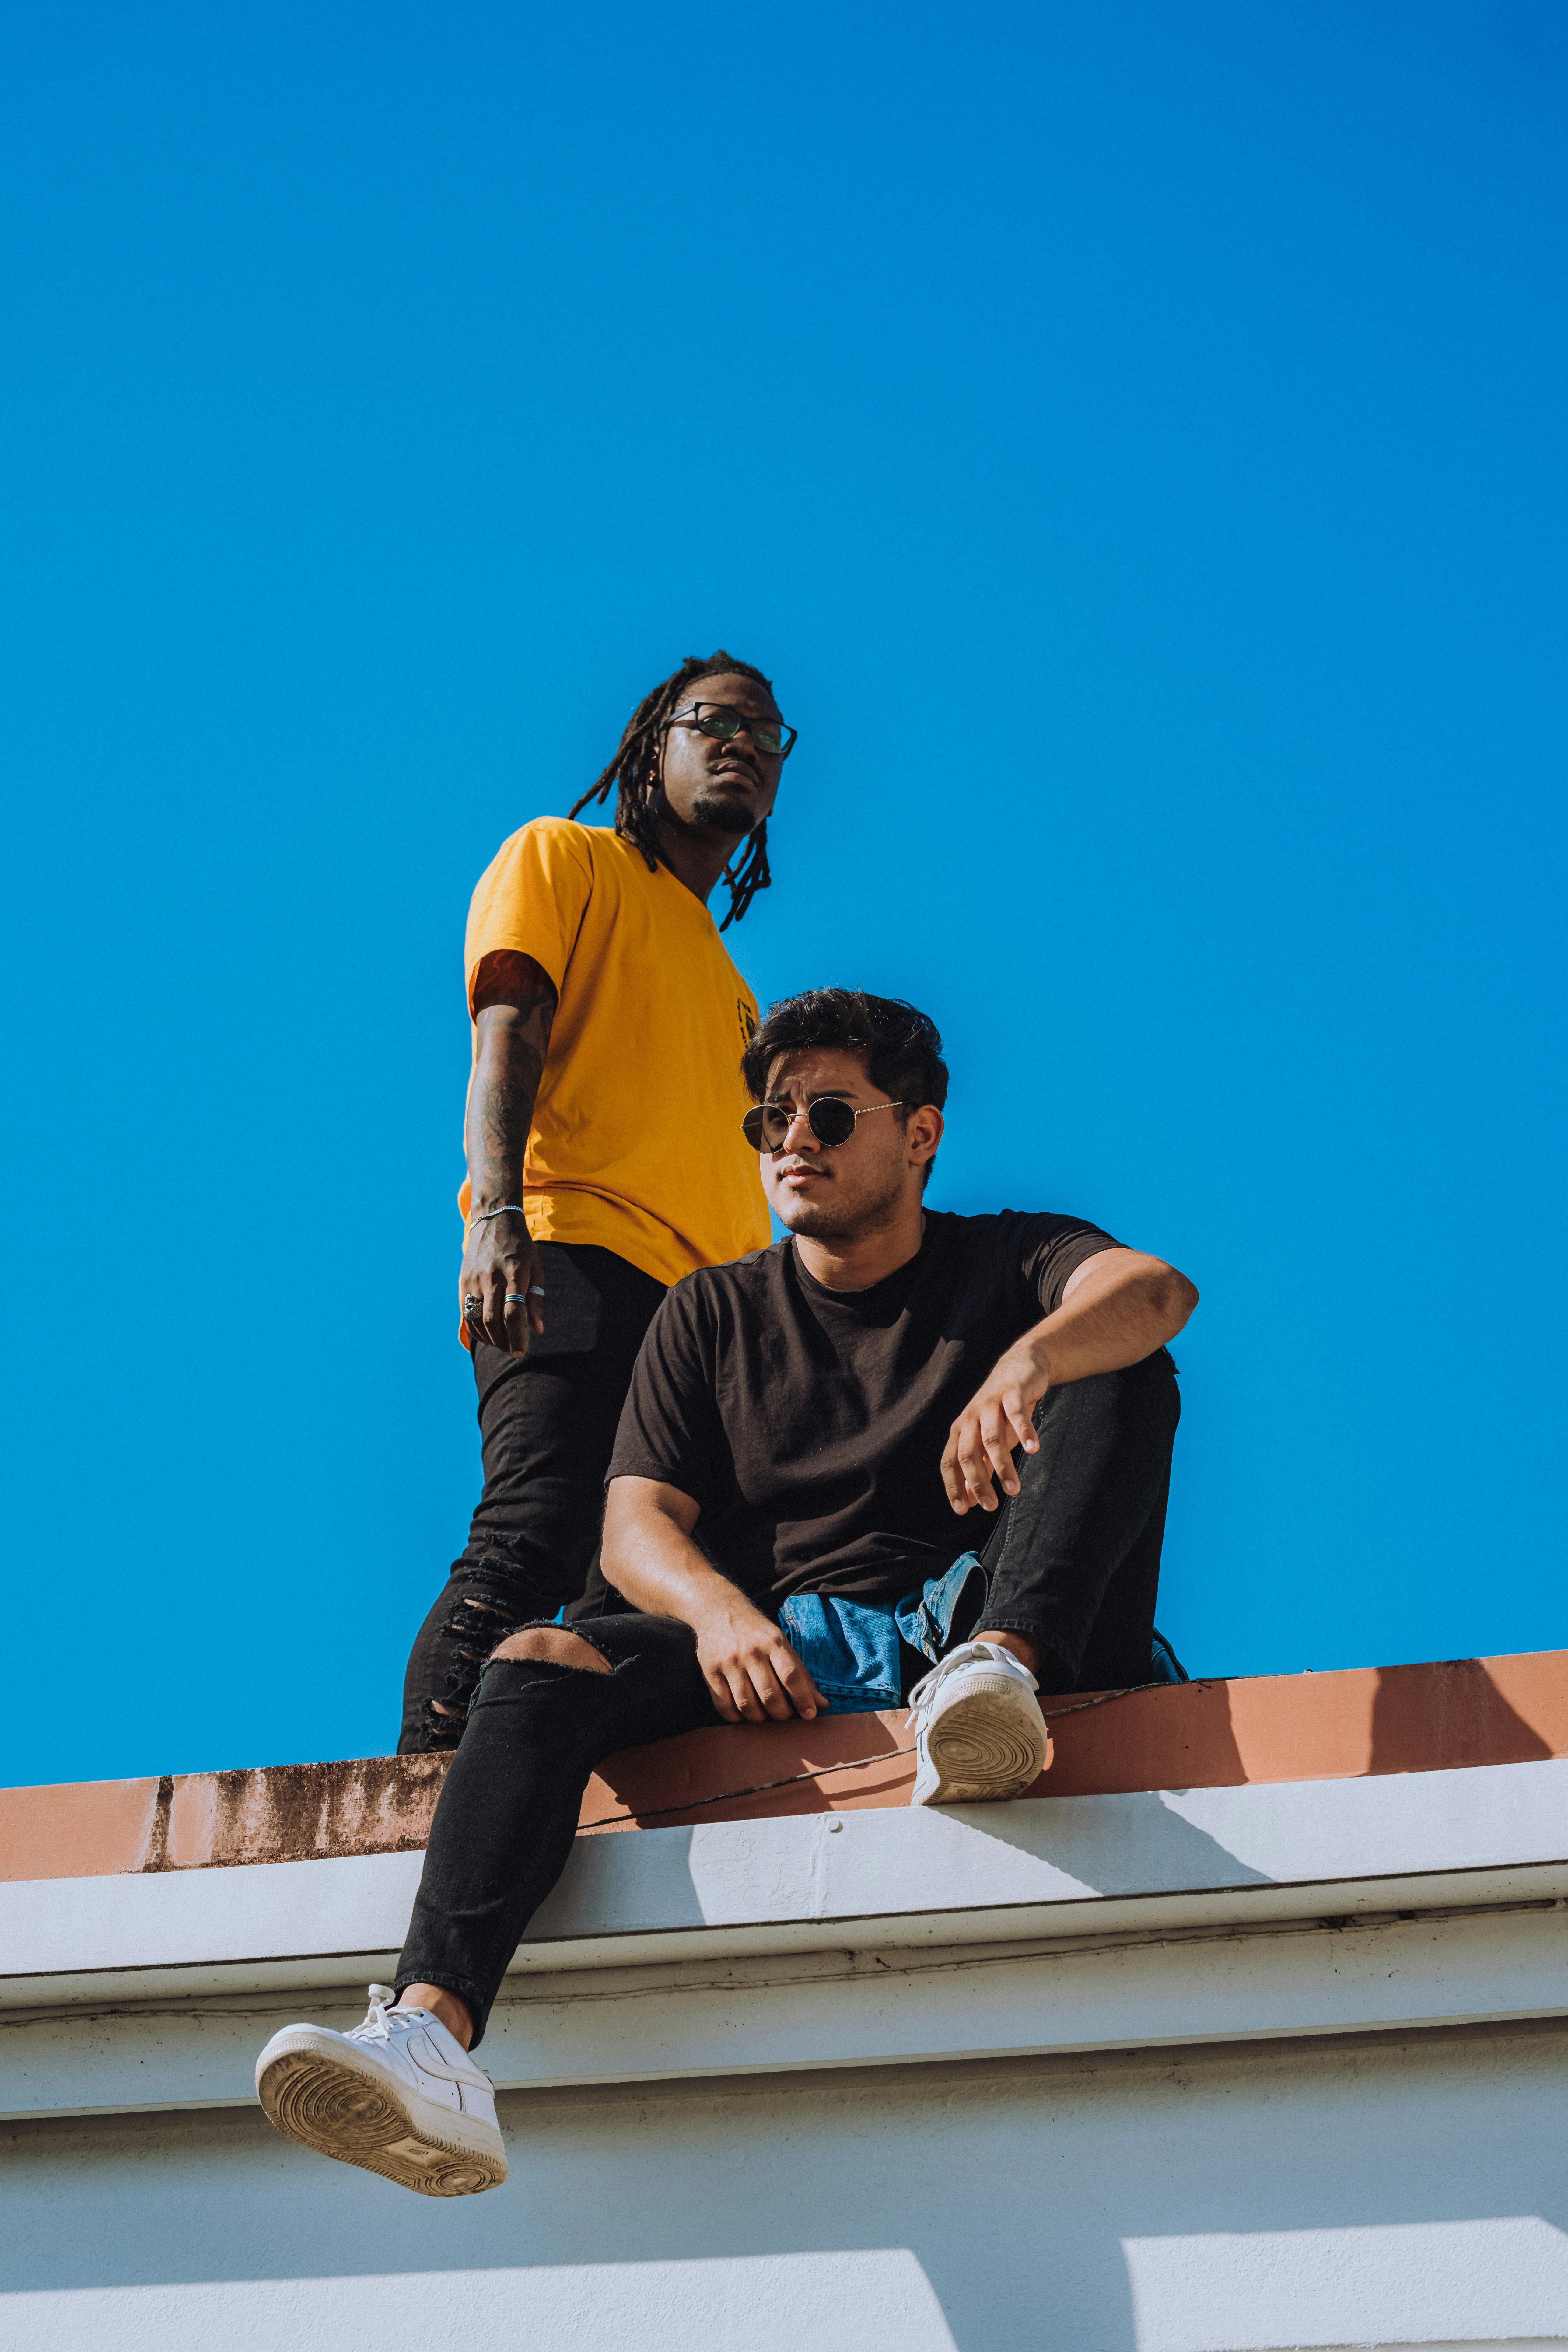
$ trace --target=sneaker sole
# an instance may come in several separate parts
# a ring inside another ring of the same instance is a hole
[[[1034,1709],[1020,1706],[1016,1685],[994,1690],[976,1689],[955,1700],[939,1715],[926,1736],[926,1758],[937,1775],[935,1789],[918,1801],[926,1804],[999,1801],[1020,1795],[1049,1765],[1052,1751],[1049,1732]]]
[[[489,2136],[464,2132],[461,2117],[425,2106],[421,2114],[367,2071],[362,2072],[341,2050],[301,2035],[268,2053],[258,2069],[257,2088],[263,2109],[278,2130],[317,2153],[367,2169],[426,2196],[451,2197],[482,2192],[506,2180],[508,2168],[504,2152],[487,2145]]]

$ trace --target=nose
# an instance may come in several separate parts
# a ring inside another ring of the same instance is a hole
[[[821,1149],[818,1139],[809,1126],[808,1106],[794,1109],[784,1136],[776,1149],[779,1153],[805,1149],[815,1151]]]
[[[728,752],[736,750],[743,741],[752,761],[757,762],[762,757],[752,733],[750,721],[745,721],[730,736],[721,740],[721,751]]]

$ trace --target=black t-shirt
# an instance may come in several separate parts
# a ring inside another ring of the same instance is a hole
[[[971,1520],[953,1514],[939,1470],[952,1423],[1012,1341],[1060,1305],[1067,1279],[1084,1260],[1117,1244],[1100,1229],[1068,1215],[1008,1212],[973,1217],[930,1212],[919,1255],[872,1288],[848,1294],[826,1289],[805,1271],[792,1241],[684,1278],[667,1294],[641,1347],[607,1474],[665,1481],[700,1503],[695,1539],[715,1564],[761,1603],[776,1607],[795,1591],[820,1591],[888,1602],[949,1565],[973,1540]]]

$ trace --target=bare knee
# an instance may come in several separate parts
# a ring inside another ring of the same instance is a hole
[[[541,1660],[606,1675],[612,1671],[608,1662],[591,1643],[564,1627],[553,1626],[532,1627],[509,1636],[491,1652],[491,1660]]]

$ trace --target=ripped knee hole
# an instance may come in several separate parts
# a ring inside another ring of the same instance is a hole
[[[560,1626],[532,1627],[507,1637],[490,1654],[491,1661],[538,1660],[606,1675],[613,1671],[607,1659],[584,1638]]]

